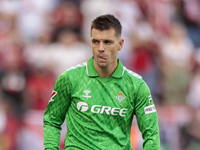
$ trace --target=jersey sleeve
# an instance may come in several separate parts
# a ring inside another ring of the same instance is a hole
[[[143,140],[143,149],[146,150],[160,150],[160,141],[159,132],[158,119],[156,109],[153,102],[150,91],[146,83],[144,82],[143,81],[140,85],[140,86],[137,93],[137,97],[135,103],[135,113],[137,120],[138,126],[142,134]]]
[[[70,91],[71,87],[70,82],[66,71],[61,76],[59,76],[55,83],[53,91],[46,109],[44,115],[43,121],[44,139],[44,146],[45,150],[53,149],[54,150],[59,150],[60,135],[61,127],[65,119],[65,116],[71,101],[70,98],[71,96]]]

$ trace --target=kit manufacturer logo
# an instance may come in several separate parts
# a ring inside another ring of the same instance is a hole
[[[91,90],[84,90],[85,93],[86,94],[81,96],[85,97],[90,98],[93,97],[88,94],[91,93]]]
[[[118,93],[117,97],[116,95],[115,98],[121,103],[124,99],[128,98],[122,94],[124,93],[119,92],[121,93]]]

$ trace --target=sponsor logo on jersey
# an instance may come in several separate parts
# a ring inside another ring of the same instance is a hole
[[[51,95],[49,101],[50,102],[54,101],[53,97],[57,94],[57,92],[53,90]]]
[[[156,110],[156,109],[154,105],[151,105],[144,108],[145,115],[146,114],[152,113],[157,111]]]
[[[120,92],[120,94],[119,92],[117,96],[114,97],[121,103],[124,99],[128,98],[127,97],[122,95],[124,94]]]
[[[86,95],[81,95],[84,97],[91,98],[93,96],[89,96],[89,93],[91,93],[91,90],[84,90],[85,94]]]
[[[88,104],[84,102],[78,102],[77,105],[77,109],[81,111],[82,112],[84,112],[88,110]]]
[[[90,108],[90,111],[93,113],[102,114],[104,113],[108,115],[116,115],[116,116],[118,115],[124,117],[125,117],[128,110],[127,108],[116,108],[118,107],[111,108],[110,106],[94,105]],[[78,102],[77,105],[77,109],[82,112],[86,112],[85,111],[89,110],[88,104],[84,102]]]

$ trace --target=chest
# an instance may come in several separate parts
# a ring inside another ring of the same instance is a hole
[[[71,100],[71,104],[72,108],[77,111],[83,113],[83,112],[101,115],[111,116],[126,117],[128,113],[129,114],[133,114],[134,104],[134,90],[131,90],[131,85],[122,80],[118,79],[112,79],[114,78],[108,79],[94,78],[84,79],[84,77],[76,80],[76,82],[72,83]]]

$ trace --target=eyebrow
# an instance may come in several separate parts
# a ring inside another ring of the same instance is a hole
[[[99,40],[95,39],[92,39],[92,42],[100,41]]]
[[[103,42],[113,42],[113,40],[108,39],[104,39]],[[97,39],[96,39],[92,39],[92,42],[101,41]]]

